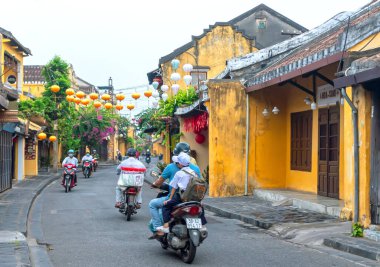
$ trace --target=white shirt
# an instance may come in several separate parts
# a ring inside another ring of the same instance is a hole
[[[191,176],[191,175],[183,171],[185,170],[189,172],[193,173],[193,170],[189,167],[185,167],[176,173],[169,185],[175,189],[180,188],[180,190],[186,190],[188,184],[192,177]]]
[[[63,160],[62,165],[63,168],[65,164],[72,164],[76,166],[78,166],[78,162],[77,158],[73,157],[72,158],[68,157],[67,157]]]
[[[84,157],[83,155],[82,162],[86,160],[91,161],[93,160],[93,158],[90,154],[90,156],[85,155]]]
[[[130,157],[125,160],[121,162],[117,168],[119,171],[123,168],[124,169],[123,171],[130,173],[145,173],[146,169],[145,165],[140,161],[137,159],[133,157]]]

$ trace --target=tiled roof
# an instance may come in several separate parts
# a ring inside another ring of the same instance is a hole
[[[12,45],[17,46],[19,50],[24,52],[27,55],[31,55],[31,50],[25,47],[14,37],[12,33],[0,27],[0,34],[1,34],[6,38],[10,39],[12,43]]]
[[[293,38],[295,42],[299,41],[299,45],[289,45],[290,41],[283,42],[243,58],[232,60],[229,64],[232,78],[237,78],[246,80],[248,91],[260,89],[275,83],[271,81],[282,77],[283,80],[292,78],[292,74],[299,76],[299,70],[313,64],[334,56],[334,60],[338,59],[338,55],[372,35],[380,31],[379,25],[380,21],[380,3],[377,2],[369,6],[361,9],[353,14],[343,14],[344,20],[333,18],[337,23],[331,25],[331,20],[313,30],[319,34],[310,35],[312,31]],[[346,33],[348,22],[347,17],[350,15],[350,21],[348,34],[346,39]],[[271,57],[272,49],[276,55]],[[319,29],[327,29],[327,31],[322,31]],[[279,51],[279,47],[284,49]],[[325,24],[329,24],[327,28]],[[342,14],[338,16],[342,17]]]
[[[43,65],[24,65],[24,83],[31,84],[42,84],[46,81],[45,80],[41,73],[42,71]]]

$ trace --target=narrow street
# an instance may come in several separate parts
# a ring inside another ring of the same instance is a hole
[[[114,174],[114,167],[102,167],[89,179],[84,179],[80,172],[78,186],[71,192],[66,194],[58,181],[54,182],[43,191],[36,201],[35,205],[42,205],[41,217],[43,234],[44,239],[48,245],[50,258],[54,266],[174,266],[185,265],[173,251],[163,250],[157,241],[146,239],[150,234],[147,225],[150,218],[147,202],[155,196],[155,191],[145,184],[143,198],[143,207],[128,223],[124,216],[114,208],[114,190],[117,178]],[[279,240],[254,227],[250,227],[235,220],[226,219],[207,213],[209,234],[208,239],[199,247],[193,266],[356,266],[353,262],[334,256]],[[32,212],[41,212],[36,209]],[[30,225],[34,227],[39,225]]]

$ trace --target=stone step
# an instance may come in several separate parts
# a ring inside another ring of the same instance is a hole
[[[373,260],[380,261],[380,243],[364,238],[358,238],[352,237],[348,235],[341,235],[335,237],[325,238],[323,244],[326,246],[342,251],[359,256]]]

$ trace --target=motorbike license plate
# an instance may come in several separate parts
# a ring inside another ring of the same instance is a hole
[[[198,229],[202,228],[201,219],[197,218],[186,218],[186,224],[188,229]]]

